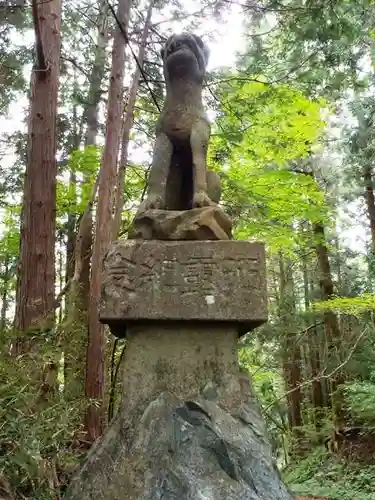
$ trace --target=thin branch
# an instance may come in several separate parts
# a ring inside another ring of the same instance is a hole
[[[109,400],[107,417],[109,422],[112,420],[114,411],[114,404],[116,385],[118,374],[125,352],[127,345],[126,340],[122,349],[114,374],[113,379],[111,373],[111,386]],[[113,364],[115,361],[115,354],[117,347],[118,343],[118,339],[116,339],[113,350],[112,356]]]
[[[317,382],[324,379],[330,379],[349,362],[361,340],[369,330],[366,327],[358,337],[355,343],[342,363],[341,363],[334,369],[328,374],[324,373],[325,369],[319,374],[315,377],[298,385],[273,401],[273,402],[264,409],[264,412],[268,410],[278,402],[294,392],[310,385],[314,382]]]
[[[246,11],[251,10],[255,12],[309,12],[323,9],[322,6],[316,7],[312,6],[296,7],[286,7],[284,6],[276,7],[270,3],[269,6],[260,4],[260,3],[249,1],[248,3],[244,3],[231,0],[223,0],[225,3],[242,7]]]
[[[64,286],[59,293],[55,300],[54,308],[55,310],[59,308],[61,304],[63,298],[66,294],[70,287],[71,283],[71,279],[67,281]]]
[[[161,111],[160,107],[157,101],[154,93],[149,84],[146,76],[138,58],[130,44],[128,35],[124,27],[120,21],[114,9],[109,0],[106,0],[108,7],[110,10],[113,17],[114,18],[119,29],[124,38],[125,41],[129,48],[133,58],[135,60],[137,67],[146,83],[151,97],[155,105],[159,112]]]
[[[78,282],[82,271],[83,260],[82,249],[83,242],[86,229],[86,226],[90,220],[89,217],[92,211],[96,196],[99,184],[101,172],[101,168],[100,168],[91,192],[90,198],[82,215],[80,222],[77,236],[76,240],[75,251],[75,267],[73,277],[68,281],[60,292],[55,301],[55,309],[60,307],[62,300],[65,295],[70,289],[73,284]]]
[[[76,68],[85,76],[89,79],[89,75],[87,71],[80,65],[79,64],[75,58],[71,57],[61,54],[61,56],[60,56],[62,60],[69,62]]]
[[[319,322],[314,324],[313,324],[308,327],[297,334],[295,335],[300,335],[298,339],[296,340],[296,344],[294,345],[298,345],[310,330],[314,329],[324,324],[324,322]]]
[[[80,277],[82,270],[82,260],[83,262],[82,248],[86,226],[89,220],[90,215],[95,201],[96,195],[99,185],[101,174],[101,167],[100,167],[94,184],[92,188],[91,195],[80,221],[79,228],[76,240],[75,251],[75,267],[73,276],[71,280],[73,283],[78,281]]]

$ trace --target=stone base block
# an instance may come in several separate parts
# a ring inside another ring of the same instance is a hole
[[[227,387],[229,375],[238,375],[238,336],[234,326],[198,324],[165,322],[161,327],[157,324],[149,322],[145,324],[138,324],[127,329],[127,344],[124,356],[124,368],[122,387],[122,400],[125,406],[124,413],[131,415],[137,412],[137,408],[143,408],[164,391],[169,391],[179,398],[184,399],[193,399],[198,397],[202,388],[214,380],[222,387]],[[220,402],[230,409],[240,403],[234,391],[227,391],[231,393]]]
[[[155,241],[125,240],[114,243],[110,248],[105,259],[100,310],[100,321],[109,325],[117,336],[124,336],[126,327],[138,322],[178,321],[225,323],[235,324],[240,335],[251,330],[267,321],[266,285],[265,270],[265,252],[263,244],[240,241]]]
[[[139,214],[135,217],[132,228],[129,232],[131,239],[154,240],[227,240],[232,238],[232,224],[231,220],[219,206],[211,206],[182,211],[166,210],[149,210]]]

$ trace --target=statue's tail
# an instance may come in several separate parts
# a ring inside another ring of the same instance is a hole
[[[221,196],[221,184],[219,175],[215,172],[207,169],[207,193],[209,197],[213,202],[218,203],[219,203]]]

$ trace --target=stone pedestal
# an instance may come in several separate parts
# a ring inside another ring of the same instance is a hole
[[[226,379],[238,375],[237,341],[238,335],[235,325],[195,323],[197,324],[167,322],[162,325],[158,324],[146,323],[130,327],[127,334],[128,346],[125,352],[124,362],[123,397],[124,409],[128,415],[134,412],[143,411],[149,402],[155,399],[164,391],[168,391],[181,400],[197,399],[207,384],[214,382],[217,386],[224,387]],[[238,397],[234,394],[225,398],[225,407],[231,408],[239,403]]]
[[[239,241],[151,241],[128,240],[115,243],[109,251],[105,259],[100,312],[101,321],[109,325],[113,333],[120,337],[125,336],[127,327],[139,322],[164,322],[158,326],[163,330],[165,322],[188,322],[192,329],[195,322],[206,323],[207,330],[214,325],[227,324],[229,328],[236,328],[241,335],[267,321],[266,285],[265,272],[265,252],[262,244]]]
[[[239,372],[237,349],[238,336],[265,322],[267,318],[264,246],[259,244],[230,241],[149,241],[129,240],[113,244],[105,258],[100,311],[101,321],[109,325],[114,335],[128,339],[123,364],[122,403],[117,415],[101,439],[91,451],[83,467],[73,479],[65,496],[65,500],[291,500],[291,495],[283,484],[273,461],[264,422],[248,376]]]

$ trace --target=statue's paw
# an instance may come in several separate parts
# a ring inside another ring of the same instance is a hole
[[[202,190],[195,192],[193,199],[193,207],[202,207],[214,205],[214,203],[209,197],[207,193]]]
[[[162,197],[157,195],[153,196],[148,196],[146,200],[140,205],[139,212],[144,212],[148,210],[155,209],[164,209],[165,207],[164,201]]]

